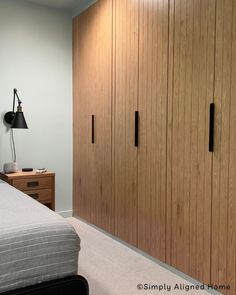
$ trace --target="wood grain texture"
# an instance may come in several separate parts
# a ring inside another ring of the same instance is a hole
[[[87,21],[87,11],[79,16],[75,17],[73,20],[73,209],[75,214],[91,222],[90,214],[91,216],[90,207],[91,200],[88,196],[87,190],[88,186],[87,185],[89,173],[88,166],[88,148],[89,141],[88,134],[89,130],[88,115],[88,103],[86,89],[88,86],[86,76],[86,52],[87,48],[86,43],[88,42],[85,34],[88,30]]]
[[[24,172],[20,171],[13,173],[6,173],[0,172],[0,178],[3,179],[9,180],[16,179],[32,177],[40,178],[41,177],[49,176],[53,176],[56,174],[54,173],[49,171],[42,173],[36,173],[36,169],[32,170],[34,171],[28,172]]]
[[[171,40],[169,50],[170,57],[169,68],[168,105],[168,141],[168,145],[167,180],[170,186],[167,191],[167,204],[172,207],[167,209],[167,236],[172,238],[167,244],[167,249],[171,248],[171,253],[167,253],[167,259],[173,266],[203,282],[209,283],[210,277],[211,221],[211,178],[212,154],[208,152],[209,105],[213,98],[214,50],[215,1],[211,0],[198,0],[194,1],[176,0],[170,2],[170,26],[169,30]]]
[[[43,177],[38,177],[40,178],[35,177],[17,178],[13,179],[12,181],[12,185],[22,191],[31,190],[35,188],[36,189],[51,188],[52,186],[53,178],[50,176],[47,176]]]
[[[215,71],[215,99],[216,109],[215,144],[215,149],[213,161],[213,175],[212,224],[212,273],[211,278],[213,284],[226,284],[230,285],[230,290],[222,293],[227,294],[236,294],[236,259],[235,255],[236,251],[236,213],[236,202],[235,198],[236,194],[236,184],[235,186],[236,172],[235,127],[236,127],[236,89],[235,85],[236,71],[236,21],[236,3],[232,0],[218,0],[216,8],[216,48]]]
[[[138,248],[165,262],[166,248],[165,238],[166,228],[166,145],[167,141],[166,137],[167,133],[167,78],[168,56],[168,1],[150,1],[140,0],[139,21],[140,27],[139,32],[139,76],[138,107],[140,115],[140,145],[138,149]]]
[[[173,83],[174,73],[173,69],[174,55],[174,44],[175,46],[174,37],[175,30],[174,23],[175,7],[174,2],[176,0],[169,0],[169,7],[168,11],[169,19],[169,28],[168,33],[169,37],[168,48],[168,95],[167,104],[168,102],[167,112],[167,169],[166,178],[167,183],[166,198],[166,263],[171,265],[172,249],[172,131],[171,133],[173,121],[172,115],[173,111]]]
[[[137,192],[138,188],[137,181],[137,149],[134,145],[134,113],[137,109],[138,85],[138,29],[139,1],[135,0],[114,0],[113,5],[113,25],[114,29],[113,38],[113,50],[114,54],[113,65],[113,85],[114,89],[113,96],[113,143],[112,147],[113,161],[113,193],[115,200],[114,206],[115,222],[115,234],[120,238],[128,242],[133,245],[137,246]]]
[[[24,194],[25,193],[34,199],[44,204],[52,203],[51,202],[52,194],[52,190],[50,189],[36,189],[38,190],[34,190],[24,191]]]
[[[112,200],[111,193],[111,96],[112,46],[112,1],[105,0],[101,0],[87,10],[81,15],[74,20],[75,33],[74,44],[74,97],[75,101],[74,118],[74,151],[75,155],[74,174],[74,187],[75,213],[98,226],[108,231],[112,232],[113,224]],[[92,115],[94,115],[95,137],[95,141],[92,145]]]

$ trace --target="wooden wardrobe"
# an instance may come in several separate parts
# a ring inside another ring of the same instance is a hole
[[[223,285],[231,289],[220,289],[225,294],[235,294],[236,242],[236,71],[236,2],[232,0],[99,0],[73,21],[74,138],[74,215],[91,223],[206,284]]]

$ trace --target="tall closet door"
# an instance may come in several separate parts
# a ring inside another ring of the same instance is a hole
[[[87,36],[85,33],[88,27],[86,14],[85,13],[73,19],[73,204],[74,214],[79,216],[84,219],[91,221],[91,199],[87,197],[88,193],[88,177],[90,174],[88,167],[88,150],[90,126],[89,127],[88,120],[89,108],[86,89],[88,88],[88,80],[86,76],[86,63],[85,59],[87,52]]]
[[[228,294],[236,294],[236,192],[236,2],[233,0],[218,0],[216,8],[216,30],[215,91],[214,95],[215,101],[215,144],[213,158],[213,183],[212,212],[212,283],[217,284],[228,284],[231,290],[223,293]]]
[[[209,283],[210,279],[211,235],[211,201],[212,153],[208,152],[209,136],[209,106],[213,99],[214,58],[215,22],[215,0],[198,0],[192,1],[176,0],[170,2],[170,53],[168,113],[168,160],[167,171],[168,179],[167,210],[167,249],[171,249],[167,256],[167,262],[184,272],[205,283]]]
[[[140,0],[140,6],[139,55],[139,79],[138,106],[140,118],[140,139],[138,151],[138,246],[137,247],[165,262],[166,214],[166,181],[167,115],[167,85],[168,51],[168,1],[163,0],[159,1],[154,0],[148,1],[144,0]]]
[[[85,22],[83,28],[76,28],[79,30],[78,51],[75,55],[78,63],[77,65],[79,73],[75,83],[78,83],[74,90],[78,92],[79,109],[75,110],[75,117],[82,128],[81,133],[86,133],[84,137],[79,138],[77,147],[79,157],[77,165],[80,172],[80,177],[75,180],[75,187],[81,186],[81,189],[75,197],[79,212],[84,210],[83,204],[88,204],[89,216],[85,216],[87,220],[100,227],[111,232],[113,228],[113,220],[111,186],[111,121],[112,71],[112,1],[108,0],[100,0],[78,17],[78,24]],[[74,127],[75,133],[78,132],[76,124]],[[81,137],[77,133],[76,136]]]
[[[114,0],[113,5],[113,24],[114,28],[113,41],[114,39],[113,48],[114,55],[113,70],[113,86],[114,90],[113,95],[113,165],[113,195],[115,199],[114,207],[115,225],[115,234],[120,238],[134,245],[137,244],[137,155],[137,147],[134,146],[134,114],[137,109],[138,85],[138,25],[139,1],[135,0]]]
[[[90,102],[89,119],[90,125],[92,129],[89,147],[89,167],[91,172],[90,177],[90,192],[88,196],[92,198],[91,219],[94,224],[108,231],[112,231],[113,227],[112,197],[111,194],[111,131],[111,110],[112,88],[111,89],[112,73],[112,1],[108,0],[100,0],[89,8],[90,29],[88,33],[90,40],[88,47],[88,53],[87,62],[89,85],[87,98]]]

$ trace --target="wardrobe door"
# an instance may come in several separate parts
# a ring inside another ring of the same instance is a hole
[[[87,53],[86,38],[87,38],[85,33],[88,28],[86,15],[85,13],[73,19],[73,206],[74,214],[91,222],[90,215],[91,217],[91,199],[87,197],[88,195],[88,181],[90,172],[88,168],[88,150],[89,138],[88,109],[89,109],[86,90],[88,86],[88,81],[86,75],[86,62],[85,58]]]
[[[90,108],[89,119],[92,129],[91,139],[89,147],[89,165],[91,173],[90,176],[90,195],[92,199],[92,222],[96,225],[110,232],[113,230],[113,217],[112,206],[111,183],[111,123],[112,77],[112,1],[108,0],[100,0],[89,8],[89,19],[91,19],[91,28],[88,33],[91,41],[89,45],[88,61],[87,66],[89,69],[89,74],[88,78],[90,82],[88,90],[90,103]]]
[[[140,0],[139,60],[139,82],[138,101],[140,120],[140,142],[138,150],[138,248],[143,250],[161,260],[165,262],[165,255],[166,245],[165,241],[166,235],[166,171],[167,125],[167,79],[168,57],[168,1],[164,0],[159,1],[153,0],[148,1],[144,0]]]
[[[171,248],[171,252],[167,252],[167,262],[189,275],[205,283],[210,283],[211,231],[211,201],[212,153],[208,151],[209,139],[209,106],[213,99],[214,58],[215,22],[215,0],[198,0],[192,1],[176,0],[170,2],[170,53],[168,113],[168,168],[167,220],[168,224],[167,233],[167,249]]]
[[[79,84],[80,99],[86,101],[86,108],[83,104],[78,111],[78,119],[85,128],[82,132],[86,132],[86,140],[81,143],[84,148],[78,147],[80,159],[76,165],[80,166],[81,181],[82,191],[80,195],[78,192],[78,207],[83,206],[83,202],[89,203],[89,219],[86,219],[96,225],[108,231],[112,232],[113,226],[112,217],[113,219],[111,188],[111,109],[112,59],[112,1],[108,0],[100,0],[86,10],[83,14],[78,17],[79,21],[84,20],[86,24],[83,30],[79,29],[78,56],[77,58],[80,74],[75,82]],[[84,210],[79,208],[77,210]]]
[[[215,138],[213,158],[213,180],[212,219],[212,283],[219,285],[229,285],[231,290],[222,293],[229,294],[236,294],[236,197],[236,2],[233,0],[218,0],[216,14],[216,38],[215,79],[215,91],[214,95],[215,101]]]
[[[113,37],[114,42],[113,47],[114,53],[113,74],[113,85],[114,89],[113,96],[113,186],[113,194],[115,198],[115,204],[114,208],[115,218],[115,234],[120,238],[134,245],[137,244],[137,154],[137,148],[134,144],[135,122],[135,111],[137,111],[138,71],[138,17],[139,1],[135,0],[114,0],[113,5],[114,32]]]

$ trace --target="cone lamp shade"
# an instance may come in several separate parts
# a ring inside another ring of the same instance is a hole
[[[14,118],[12,122],[11,128],[17,128],[24,129],[28,129],[28,127],[23,113],[21,107],[18,107],[18,109],[14,116]]]

